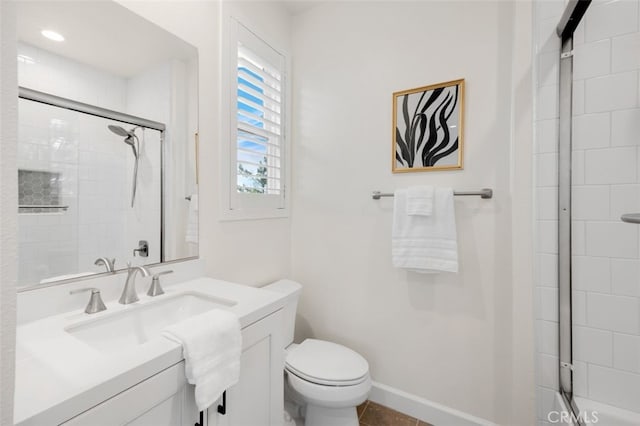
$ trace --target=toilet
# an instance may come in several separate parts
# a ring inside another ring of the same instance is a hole
[[[317,339],[307,339],[299,344],[293,344],[295,320],[298,299],[302,288],[300,284],[290,280],[281,280],[262,288],[282,294],[287,298],[284,310],[285,363],[284,372],[285,403],[289,415],[294,418],[304,417],[304,426],[358,426],[356,407],[367,399],[371,386],[368,363],[360,354],[342,345]]]

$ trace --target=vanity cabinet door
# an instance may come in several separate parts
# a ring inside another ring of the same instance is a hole
[[[281,310],[247,327],[242,331],[243,345],[241,360],[240,380],[237,384],[227,390],[226,407],[226,414],[222,415],[218,412],[216,404],[208,409],[208,426],[281,426],[283,421],[283,377],[284,357],[282,329],[282,317]]]
[[[65,426],[114,426],[119,425],[142,426],[193,426],[198,420],[198,411],[195,405],[193,386],[187,383],[184,372],[184,362],[181,362],[124,391],[64,423]]]

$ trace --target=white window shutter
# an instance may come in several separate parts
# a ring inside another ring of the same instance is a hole
[[[237,23],[237,53],[235,75],[235,93],[232,92],[232,109],[236,123],[232,126],[231,157],[231,209],[285,209],[285,163],[284,159],[285,129],[284,105],[285,97],[285,57],[242,25]]]

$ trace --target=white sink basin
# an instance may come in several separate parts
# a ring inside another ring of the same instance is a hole
[[[98,318],[66,327],[65,331],[85,343],[103,352],[115,352],[146,343],[150,340],[159,337],[164,328],[185,319],[216,308],[229,308],[237,303],[233,301],[216,298],[196,292],[190,292],[174,295],[168,295],[158,296],[158,300],[152,300],[145,303],[130,305],[120,311],[106,314]]]

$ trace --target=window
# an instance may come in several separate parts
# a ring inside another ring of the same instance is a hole
[[[234,21],[234,25],[237,30],[237,40],[233,88],[231,96],[232,110],[231,147],[231,185],[230,210],[268,209],[273,210],[285,208],[285,101],[285,57],[242,25]]]

